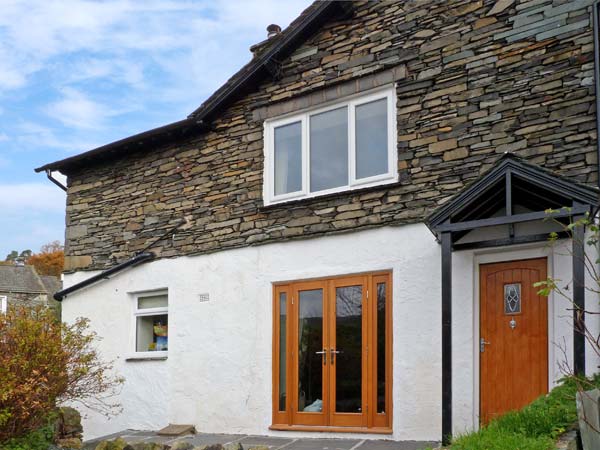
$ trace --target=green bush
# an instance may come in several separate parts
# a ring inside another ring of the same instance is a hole
[[[553,440],[547,437],[535,437],[537,438],[528,437],[522,434],[500,429],[495,427],[486,428],[476,433],[472,433],[459,437],[452,442],[451,450],[548,450],[553,448]]]
[[[47,421],[46,425],[36,430],[18,438],[14,438],[0,444],[0,450],[47,450],[54,440],[55,435],[54,420],[54,416],[51,416]]]

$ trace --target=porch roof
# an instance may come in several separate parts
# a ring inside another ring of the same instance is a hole
[[[426,224],[440,241],[442,232],[451,232],[453,243],[475,228],[503,225],[510,226],[515,223],[545,219],[549,217],[562,220],[575,215],[581,215],[591,211],[592,207],[598,204],[600,197],[600,191],[596,188],[581,184],[528,162],[510,153],[505,153],[490,170],[475,181],[464,188],[446,203],[433,212],[426,220]],[[517,204],[533,212],[516,214],[513,209]],[[503,209],[503,215],[496,214]]]

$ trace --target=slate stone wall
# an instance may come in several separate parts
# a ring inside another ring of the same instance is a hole
[[[27,307],[44,306],[48,306],[48,296],[45,294],[33,293],[29,293],[7,292],[0,291],[0,297],[5,296],[7,297],[7,302],[9,307],[18,307],[22,306]]]
[[[288,239],[351,231],[360,228],[422,221],[429,212],[488,169],[505,152],[511,152],[580,182],[597,184],[591,0],[564,1],[558,0],[434,0],[430,1],[356,2],[350,16],[330,22],[282,63],[282,79],[264,81],[256,90],[228,108],[214,124],[210,133],[146,153],[137,153],[70,173],[67,212],[67,270],[104,268],[130,257],[185,218],[188,222],[169,238],[151,247],[162,257],[197,254]],[[269,207],[262,205],[263,118],[355,90],[387,77],[397,81],[398,169],[401,181],[394,185]]]

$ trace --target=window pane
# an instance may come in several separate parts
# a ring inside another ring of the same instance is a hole
[[[168,299],[167,295],[158,295],[156,296],[146,296],[138,298],[138,309],[143,309],[164,307],[168,307]]]
[[[287,297],[286,293],[282,292],[279,297],[279,310],[280,314],[279,327],[279,411],[286,411],[286,336],[287,322],[286,303]]]
[[[339,353],[331,355],[337,359],[330,362],[335,365],[336,389],[336,412],[357,413],[362,412],[362,285],[336,288],[336,349]]]
[[[387,99],[382,99],[357,106],[355,110],[356,128],[355,134],[356,138],[356,178],[359,179],[387,173],[388,171],[388,156],[387,139],[388,135],[387,112]]]
[[[143,316],[137,317],[136,342],[136,351],[140,352],[153,351],[164,351],[168,350],[168,315],[164,314],[159,315]]]
[[[275,128],[274,137],[274,142],[275,148],[274,152],[275,176],[275,195],[279,195],[299,191],[302,189],[302,126],[301,122],[296,122],[291,124]]]
[[[385,403],[386,365],[386,283],[378,283],[377,286],[377,413],[385,413]]]
[[[323,352],[323,289],[304,291],[299,292],[298,323],[298,411],[315,412],[321,412],[323,405],[323,390],[322,381],[323,369],[322,356],[319,352]]]
[[[518,284],[508,284],[504,286],[504,312],[508,315],[521,313],[521,285],[517,283]]]
[[[338,109],[310,116],[310,188],[312,192],[348,185],[348,135],[347,106]]]

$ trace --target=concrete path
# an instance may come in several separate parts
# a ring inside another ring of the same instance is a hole
[[[170,445],[180,441],[189,442],[196,446],[211,444],[220,444],[224,445],[239,442],[246,449],[256,446],[265,446],[273,450],[400,450],[420,450],[439,447],[439,443],[433,442],[373,440],[338,439],[300,438],[216,434],[205,434],[201,433],[179,437],[171,437],[159,436],[154,432],[127,430],[100,439],[86,442],[84,449],[93,450],[99,440],[115,439],[120,436],[129,443],[144,442],[151,442],[164,443]]]

